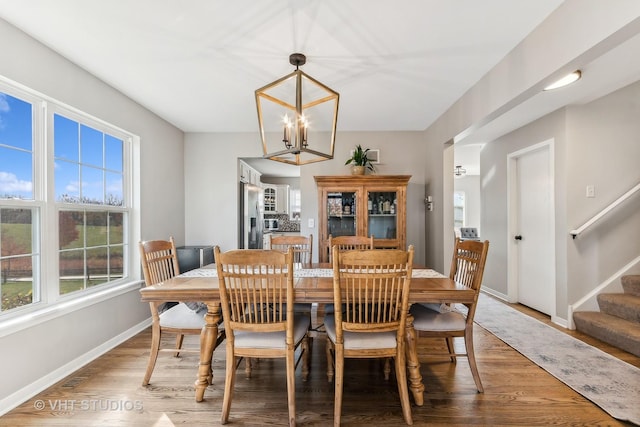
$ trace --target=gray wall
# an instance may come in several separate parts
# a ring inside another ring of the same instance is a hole
[[[183,133],[117,91],[0,19],[0,49],[4,57],[0,64],[0,75],[115,125],[140,137],[141,143],[135,158],[136,171],[141,183],[136,198],[137,207],[133,217],[140,220],[140,227],[130,238],[133,252],[137,254],[137,239],[174,235],[179,243],[184,242],[183,157]],[[82,304],[69,304],[53,313],[37,316],[10,326],[8,322],[0,322],[0,346],[4,351],[0,355],[0,414],[50,383],[59,379],[147,325],[150,314],[148,304],[140,302],[138,280],[124,292],[108,294],[101,298],[90,298]],[[137,280],[140,275],[136,257],[132,272]],[[44,224],[46,234],[54,225]]]
[[[490,253],[485,270],[483,286],[490,289],[503,296],[507,296],[507,273],[509,264],[507,254],[510,239],[507,233],[508,218],[507,213],[507,155],[527,147],[550,139],[554,139],[555,171],[556,183],[555,181],[556,267],[556,284],[557,290],[556,301],[562,318],[566,318],[566,261],[563,255],[566,251],[567,234],[565,200],[566,163],[565,114],[562,109],[536,121],[495,141],[486,144],[480,154],[481,170],[481,218],[482,238],[491,241]]]
[[[220,133],[199,133],[185,134],[185,182],[186,240],[188,244],[219,244],[222,250],[234,249],[237,245],[238,222],[237,218],[238,186],[237,157],[254,157],[262,153],[258,132],[238,134]],[[318,236],[318,222],[317,189],[313,176],[318,175],[349,175],[351,170],[344,164],[349,155],[349,151],[359,144],[366,148],[380,149],[382,163],[377,166],[376,174],[405,174],[412,175],[408,188],[407,243],[415,245],[417,262],[425,263],[425,209],[423,201],[425,190],[425,170],[432,166],[426,160],[426,149],[422,132],[337,132],[335,154],[332,160],[301,166],[300,185],[302,202],[301,223],[301,234]],[[308,227],[310,218],[315,222],[313,229]],[[318,252],[314,250],[315,258]]]
[[[484,285],[499,294],[507,294],[507,247],[509,239],[507,235],[507,156],[511,153],[549,139],[555,141],[556,271],[556,316],[567,321],[567,306],[576,302],[590,291],[617,273],[640,254],[640,193],[638,193],[601,221],[574,240],[569,234],[570,230],[577,228],[616,199],[640,182],[640,168],[635,164],[640,157],[640,81],[586,105],[569,107],[552,113],[485,146],[481,153],[482,189],[482,223],[483,237],[491,240],[491,255],[486,265]],[[586,198],[586,185],[595,185],[596,198]],[[631,271],[639,270],[636,265]],[[617,281],[613,286],[619,288]]]

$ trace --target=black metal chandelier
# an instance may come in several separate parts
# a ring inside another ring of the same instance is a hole
[[[326,160],[333,159],[339,99],[339,94],[300,70],[299,66],[306,64],[306,56],[300,53],[290,54],[289,60],[296,68],[293,72],[255,91],[258,119],[263,148],[264,158],[295,165],[301,165]]]

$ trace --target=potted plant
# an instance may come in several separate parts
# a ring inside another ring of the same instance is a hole
[[[365,169],[368,169],[373,172],[375,170],[373,165],[371,161],[367,156],[369,149],[363,149],[359,143],[353,152],[352,156],[345,162],[345,166],[346,165],[352,164],[352,174],[357,175],[361,175],[365,173]]]

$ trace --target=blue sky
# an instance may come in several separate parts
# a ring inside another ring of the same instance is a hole
[[[123,142],[119,139],[95,129],[59,115],[54,115],[55,195],[57,200],[64,194],[76,198],[81,197],[102,203],[106,194],[122,201],[123,193],[122,174],[123,166]],[[0,93],[0,197],[7,196],[33,200],[33,189],[32,104],[6,94]]]

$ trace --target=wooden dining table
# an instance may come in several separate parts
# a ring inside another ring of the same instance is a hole
[[[195,382],[195,397],[197,402],[202,401],[212,373],[211,362],[221,317],[220,297],[215,264],[210,265],[191,271],[155,285],[145,287],[140,290],[142,302],[193,301],[201,301],[207,304],[208,310],[200,339],[200,360],[197,378]],[[409,303],[472,303],[477,296],[474,291],[430,269],[420,269],[414,267],[410,289]],[[294,276],[295,303],[334,303],[333,282],[330,264],[314,264],[313,268],[299,270]],[[413,319],[410,314],[407,321],[406,336],[407,365],[409,386],[416,405],[422,406],[424,389],[417,352],[416,333],[413,327]]]

